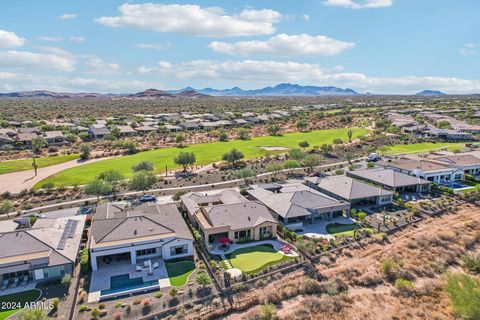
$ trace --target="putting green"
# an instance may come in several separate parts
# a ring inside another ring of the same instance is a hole
[[[278,263],[282,261],[290,259],[290,258],[284,255],[279,253],[274,249],[272,245],[259,245],[255,246],[249,247],[239,249],[227,256],[233,268],[239,269],[243,272],[249,274],[253,274],[258,272],[262,270],[270,265]]]
[[[265,146],[273,146],[291,148],[298,147],[298,142],[303,141],[308,141],[311,146],[326,143],[332,143],[334,138],[340,138],[347,142],[349,128],[341,128],[306,132],[287,133],[281,136],[264,136],[255,138],[248,140],[234,140],[226,142],[217,142],[191,145],[183,148],[163,148],[139,153],[132,155],[109,159],[72,168],[65,170],[43,180],[36,184],[34,188],[40,187],[47,182],[53,182],[55,186],[63,186],[81,185],[89,183],[102,172],[112,169],[118,170],[127,177],[131,175],[131,167],[141,161],[149,161],[153,163],[155,172],[160,173],[164,172],[167,165],[169,171],[180,167],[174,164],[173,159],[181,152],[192,152],[196,155],[197,165],[205,165],[221,160],[222,155],[234,148],[242,152],[247,160],[270,154],[277,154],[283,151],[267,151],[260,147]],[[353,138],[364,135],[369,132],[367,129],[353,128]]]
[[[195,269],[195,263],[188,261],[178,261],[180,262],[169,263],[165,263],[171,286],[184,286],[188,281],[188,277],[192,274]]]
[[[1,307],[0,316],[0,320],[6,319],[19,311],[25,307],[25,303],[35,302],[39,299],[41,295],[41,291],[37,289],[33,289],[35,290],[31,290],[18,293],[0,296],[0,303]]]
[[[354,231],[355,229],[360,230],[371,230],[373,233],[373,229],[369,228],[363,228],[359,227],[355,224],[347,224],[331,223],[326,226],[326,231],[330,234],[334,235],[335,236],[345,235],[352,236],[354,235]]]

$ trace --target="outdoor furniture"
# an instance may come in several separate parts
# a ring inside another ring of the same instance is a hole
[[[139,272],[143,270],[142,266],[138,266],[137,264],[136,268],[137,269],[135,270]]]
[[[149,267],[150,263],[150,262],[151,261],[148,260],[144,261],[144,267],[147,268]]]
[[[18,285],[19,281],[19,277],[15,277],[14,280],[13,285],[12,283],[12,288],[16,288]]]
[[[9,284],[9,280],[7,279],[3,280],[3,281],[2,285],[0,289],[3,290],[7,289]]]
[[[26,276],[23,278],[22,285],[25,286],[27,285],[29,281],[29,277],[27,276]]]
[[[154,268],[152,269],[155,269],[159,267],[159,265],[157,261],[156,263],[154,263],[152,267]]]

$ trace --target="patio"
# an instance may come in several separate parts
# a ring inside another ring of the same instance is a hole
[[[347,225],[349,224],[356,223],[354,219],[341,216],[342,217],[337,217],[330,220],[318,220],[313,223],[304,223],[302,229],[304,231],[297,232],[298,234],[303,235],[307,237],[314,238],[318,238],[331,239],[335,237],[327,232],[327,225],[332,224],[343,224]]]
[[[128,274],[130,278],[137,278],[142,277],[144,282],[158,280],[158,284],[161,288],[170,287],[170,282],[164,260],[160,258],[151,258],[153,259],[139,260],[137,261],[137,265],[133,264],[125,260],[113,262],[108,264],[102,261],[98,265],[98,270],[92,271],[88,302],[98,301],[100,299],[102,290],[110,289],[112,277]],[[150,260],[152,264],[158,263],[158,268],[142,267],[142,271],[137,271],[137,266],[143,266],[146,260]],[[151,269],[152,273],[149,274]]]
[[[25,285],[22,285],[21,283],[16,287],[10,287],[6,289],[1,290],[0,292],[0,296],[1,296],[18,293],[20,292],[32,290],[36,288],[36,282],[34,281],[32,281]]]

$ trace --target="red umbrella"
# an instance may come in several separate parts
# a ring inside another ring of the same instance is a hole
[[[227,237],[222,237],[218,239],[218,242],[222,244],[230,244],[231,242],[231,240]]]

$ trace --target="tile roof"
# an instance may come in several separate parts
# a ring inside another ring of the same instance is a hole
[[[431,182],[418,177],[416,177],[393,170],[391,169],[378,168],[374,169],[358,170],[348,172],[348,175],[354,178],[362,178],[378,184],[383,185],[394,188],[422,184],[430,184]]]

